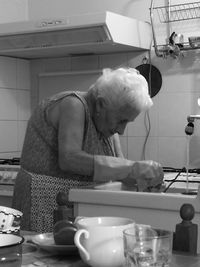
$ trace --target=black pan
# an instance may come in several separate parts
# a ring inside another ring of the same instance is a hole
[[[153,97],[160,91],[162,84],[162,77],[160,72],[156,67],[151,64],[147,63],[145,63],[136,67],[136,68],[140,73],[140,74],[144,76],[148,83],[149,87],[149,93],[151,97]]]

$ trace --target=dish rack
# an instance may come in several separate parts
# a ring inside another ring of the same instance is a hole
[[[182,34],[177,34],[176,31],[172,30],[173,27],[172,24],[176,24],[174,28],[178,25],[179,29],[181,25],[180,21],[196,20],[200,19],[200,1],[180,4],[176,4],[172,5],[170,0],[166,6],[160,6],[154,7],[154,0],[152,0],[150,8],[150,15],[152,30],[154,46],[155,52],[157,56],[161,57],[170,55],[174,57],[180,56],[182,51],[184,51],[196,49],[200,49],[200,31],[199,35],[195,35],[189,36],[187,42],[185,42]],[[155,28],[155,24],[157,27],[159,23],[163,25],[165,24],[165,27],[160,27],[160,29],[165,28],[166,36],[166,44],[158,44]]]

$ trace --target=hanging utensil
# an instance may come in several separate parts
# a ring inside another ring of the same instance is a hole
[[[142,62],[143,63],[135,68],[140,72],[140,74],[144,76],[148,83],[149,87],[149,93],[151,97],[154,97],[160,91],[162,84],[162,76],[158,68],[153,65],[149,63],[148,62],[147,58],[145,57]]]

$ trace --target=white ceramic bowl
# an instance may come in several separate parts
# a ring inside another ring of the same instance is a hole
[[[22,244],[24,242],[24,238],[21,236],[16,235],[12,234],[4,234],[0,235],[0,249],[3,248],[4,248],[8,247]]]
[[[19,231],[20,230],[20,226],[21,218],[23,214],[23,213],[18,210],[3,206],[0,206],[0,233],[14,233]]]

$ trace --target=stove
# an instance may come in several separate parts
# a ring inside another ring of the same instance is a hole
[[[195,172],[191,171],[186,172],[181,170],[178,172],[164,172],[164,183],[167,188],[181,188],[185,189],[198,190],[198,189],[200,185],[200,175],[199,171]]]
[[[0,158],[0,183],[1,189],[3,189],[5,185],[7,189],[7,186],[11,185],[13,186],[15,182],[16,177],[20,167],[20,158],[16,158],[16,157],[14,158],[6,159]]]
[[[9,159],[4,159],[0,158],[0,165],[20,165],[20,158],[16,157]]]

